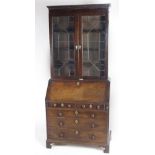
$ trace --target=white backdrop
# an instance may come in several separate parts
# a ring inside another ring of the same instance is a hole
[[[47,82],[50,76],[49,63],[49,49],[48,26],[48,11],[46,5],[86,4],[111,2],[110,14],[109,33],[109,77],[111,81],[111,88],[110,101],[111,107],[110,112],[110,127],[112,130],[112,138],[110,152],[111,155],[140,155],[155,155],[154,145],[155,132],[155,90],[155,50],[154,41],[155,39],[154,0],[129,0],[119,0],[119,2],[115,0],[107,1],[100,0],[95,1],[87,0],[83,1],[79,0],[72,1],[68,0],[36,0],[35,5],[33,0],[27,0],[23,1],[19,0],[8,0],[1,2],[0,8],[0,17],[1,21],[0,34],[0,95],[0,147],[1,145],[0,154],[7,155],[15,154],[30,155],[50,155],[73,154],[82,155],[87,154],[91,155],[98,154],[103,154],[101,150],[92,148],[64,146],[55,146],[50,150],[45,148],[46,133],[45,124],[45,105],[44,100],[47,86]],[[36,7],[34,15],[34,6]]]

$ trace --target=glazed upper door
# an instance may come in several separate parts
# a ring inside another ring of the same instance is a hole
[[[75,64],[76,64],[75,55],[75,51],[74,47],[75,43],[75,17],[73,16],[53,16],[52,19],[52,39],[53,61],[53,76],[56,77],[60,78],[61,77],[75,77],[76,73]]]
[[[77,10],[78,11],[65,12],[64,10],[62,15],[58,10],[57,14],[50,16],[50,28],[51,54],[52,63],[51,64],[51,68],[52,78],[57,79],[57,78],[66,79],[66,78],[73,79],[106,79],[107,77],[107,14],[104,12],[90,12]]]
[[[85,78],[90,78],[88,77],[103,79],[106,77],[106,66],[105,62],[106,44],[106,20],[105,15],[97,15],[93,16],[87,15],[89,16],[81,16],[81,34],[82,54],[82,77]]]

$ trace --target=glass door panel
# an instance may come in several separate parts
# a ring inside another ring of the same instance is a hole
[[[83,77],[88,76],[102,78],[104,78],[105,74],[105,37],[106,31],[105,26],[106,28],[105,16],[82,16],[82,54],[83,52],[82,75]]]
[[[75,28],[75,21],[74,17],[70,16],[55,16],[53,17],[52,18],[52,23],[53,45],[53,58],[54,76],[63,77],[70,77],[75,75],[75,57],[74,46]]]

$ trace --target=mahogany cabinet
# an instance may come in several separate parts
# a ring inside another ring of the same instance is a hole
[[[104,152],[109,152],[109,143],[110,139],[109,124],[109,93],[110,83],[108,80],[108,12],[109,4],[98,4],[96,5],[86,5],[64,6],[48,6],[49,12],[49,21],[50,43],[50,52],[51,66],[50,64],[51,77],[49,81],[45,100],[46,106],[47,132],[47,139],[46,144],[47,148],[51,148],[51,145],[56,144],[84,145],[93,147],[100,147],[104,149]]]

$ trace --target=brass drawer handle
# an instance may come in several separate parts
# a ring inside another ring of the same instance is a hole
[[[93,107],[92,103],[91,105],[90,103],[89,108],[92,109]]]
[[[95,114],[91,114],[90,116],[91,118],[95,118]]]
[[[62,117],[63,115],[62,111],[61,113],[60,111],[58,114],[59,117]]]
[[[75,124],[78,124],[80,122],[77,120],[75,120]]]
[[[75,85],[80,86],[80,82],[79,81],[75,83],[77,84]]]
[[[71,108],[71,104],[68,104],[68,108]]]
[[[100,109],[100,105],[97,105],[97,109],[99,110]]]
[[[78,129],[77,131],[76,129],[75,134],[78,135],[79,133]]]
[[[96,124],[95,126],[95,123],[92,123],[91,126],[91,128],[95,128]]]
[[[55,107],[58,105],[55,103],[52,105]]]
[[[78,115],[78,111],[76,109],[75,114],[76,115]]]
[[[95,140],[96,139],[95,135],[91,135],[90,138],[91,140]]]
[[[59,136],[59,137],[63,138],[64,137],[64,133],[60,133]]]
[[[61,106],[62,107],[64,107],[64,103],[62,101]]]
[[[61,127],[65,124],[63,122],[59,122],[59,126]]]
[[[87,106],[83,105],[82,104],[82,108],[85,108]]]

